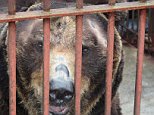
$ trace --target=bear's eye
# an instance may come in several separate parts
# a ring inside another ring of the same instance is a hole
[[[88,53],[89,51],[89,47],[88,46],[84,46],[83,44],[82,49],[82,53],[83,55]]]
[[[43,49],[43,41],[38,41],[35,45],[35,46],[37,50],[38,51],[42,51]]]

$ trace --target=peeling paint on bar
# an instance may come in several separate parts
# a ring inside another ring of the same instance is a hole
[[[9,26],[8,28],[9,32],[8,35],[9,33],[8,42],[8,51],[9,67],[9,114],[12,115],[16,115],[16,27],[15,22],[9,22]],[[15,0],[8,0],[8,14],[10,15],[14,15],[15,13],[15,2],[16,4]]]
[[[44,72],[43,70],[44,75],[43,78],[44,76],[43,81],[43,115],[49,115],[49,69],[50,65],[49,67],[50,57],[50,18],[46,18],[44,19],[43,20],[44,39],[44,53],[43,51],[44,55]],[[43,1],[44,11],[46,11],[46,12],[50,10],[50,0],[45,0]]]

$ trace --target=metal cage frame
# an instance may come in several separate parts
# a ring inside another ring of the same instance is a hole
[[[8,40],[9,52],[8,50],[9,56],[9,73],[10,77],[9,84],[9,94],[10,92],[9,101],[10,115],[16,115],[16,50],[11,50],[16,48],[16,26],[15,21],[34,19],[42,18],[43,20],[44,28],[43,26],[44,32],[44,71],[44,81],[43,85],[44,89],[43,108],[43,115],[49,115],[49,78],[48,80],[49,72],[49,53],[50,49],[49,48],[50,44],[49,39],[50,41],[50,16],[76,16],[76,49],[75,74],[75,115],[80,115],[80,91],[81,85],[80,83],[81,79],[82,57],[82,27],[83,15],[88,14],[109,12],[108,35],[108,44],[107,51],[108,49],[107,58],[106,83],[106,89],[105,110],[105,115],[111,115],[111,103],[112,77],[113,55],[114,33],[114,24],[115,18],[114,11],[135,10],[140,10],[139,25],[138,36],[139,43],[138,41],[138,46],[137,67],[135,96],[134,109],[134,115],[140,115],[141,89],[142,91],[142,70],[144,50],[145,23],[146,19],[146,9],[150,8],[154,8],[154,0],[148,0],[150,1],[142,0],[136,2],[116,3],[115,4],[115,0],[109,0],[108,4],[99,5],[83,6],[83,0],[76,0],[76,7],[66,8],[54,9],[50,9],[50,0],[43,0],[43,4],[44,10],[40,11],[20,12],[15,12],[15,6],[16,0],[8,0],[8,14],[0,14],[0,23],[5,22],[9,22],[9,36]]]

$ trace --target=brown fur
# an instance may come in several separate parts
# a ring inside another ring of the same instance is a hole
[[[43,61],[43,43],[43,24],[42,20],[38,19],[37,20],[23,21],[17,23],[17,99],[17,114],[22,115],[42,115],[42,95]],[[107,20],[103,14],[97,14],[95,15],[88,15],[84,16],[83,25],[83,58],[82,62],[81,93],[81,115],[101,115],[104,111],[104,107],[105,79],[106,62],[107,42]],[[76,28],[75,23],[75,17],[69,17],[65,17],[57,18],[51,18],[51,34],[50,59],[50,80],[53,78],[54,74],[53,70],[59,60],[57,60],[59,55],[64,57],[67,65],[69,69],[72,80],[74,80],[75,51],[75,32]],[[116,97],[118,88],[122,78],[122,70],[123,66],[122,51],[122,46],[121,39],[117,31],[115,29],[114,57],[113,76],[113,88],[112,115],[120,115],[120,109],[119,104],[118,97]],[[6,41],[7,43],[7,28],[4,28],[3,33],[0,38],[3,44],[0,47],[0,48],[4,53],[7,48]],[[74,97],[71,102],[67,104],[70,108],[70,112],[66,115],[74,115]],[[28,10],[40,9],[40,4],[33,6]],[[8,62],[3,62],[4,60],[2,60],[0,65],[4,65]],[[6,54],[2,54],[4,59],[7,57],[7,52]],[[8,98],[7,96],[5,104],[8,105]],[[3,93],[1,99],[5,97]],[[4,76],[0,76],[1,79]],[[4,88],[2,85],[0,88]],[[1,73],[5,71],[0,71]],[[5,46],[5,48],[2,47]],[[8,75],[5,76],[8,77]]]

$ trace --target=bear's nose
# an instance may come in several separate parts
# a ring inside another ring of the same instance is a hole
[[[66,65],[62,64],[59,65],[55,68],[56,74],[50,82],[50,98],[51,102],[57,105],[61,105],[61,104],[69,102],[72,98],[74,93],[74,86],[72,81],[69,75],[69,71]]]

